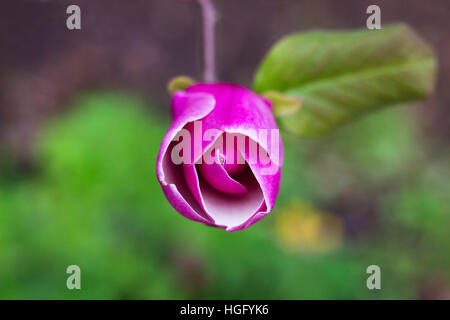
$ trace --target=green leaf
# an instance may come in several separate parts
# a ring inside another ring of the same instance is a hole
[[[303,100],[303,105],[296,113],[278,117],[280,126],[303,137],[317,137],[331,132],[347,122],[367,112],[388,106],[407,103],[426,98],[433,91],[436,65],[433,52],[429,45],[408,27],[402,24],[386,27],[380,30],[367,31],[323,32],[319,31],[289,35],[279,41],[269,52],[256,74],[254,81],[255,92],[263,93],[270,90],[275,90],[289,96],[298,97]]]

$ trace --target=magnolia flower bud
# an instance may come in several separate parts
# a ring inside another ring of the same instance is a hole
[[[184,90],[175,92],[172,102],[173,122],[162,142],[157,161],[157,177],[167,198],[174,208],[187,218],[231,231],[245,229],[267,215],[273,208],[280,184],[283,148],[278,128],[274,119],[269,101],[245,88],[232,84],[194,84]]]

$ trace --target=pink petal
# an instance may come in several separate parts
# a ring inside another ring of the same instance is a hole
[[[248,192],[247,188],[237,181],[231,177],[225,169],[224,164],[221,163],[219,158],[220,156],[218,152],[216,152],[213,159],[207,159],[203,158],[204,162],[196,166],[202,178],[213,187],[218,190],[230,194],[244,194]],[[209,149],[214,148],[213,144]],[[204,161],[211,161],[207,163]],[[208,151],[207,154],[211,154]]]
[[[174,164],[171,160],[171,156],[169,150],[171,150],[170,145],[174,144],[172,141],[180,130],[188,123],[201,118],[205,116],[213,110],[215,103],[214,96],[204,93],[188,94],[181,91],[174,94],[172,105],[174,112],[176,116],[171,126],[163,139],[157,161],[157,177],[161,184],[163,191],[171,205],[179,212],[186,217],[193,220],[205,223],[211,223],[207,216],[195,199],[185,181],[182,167]]]

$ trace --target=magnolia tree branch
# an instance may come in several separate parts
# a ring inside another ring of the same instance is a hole
[[[216,14],[215,9],[213,4],[213,0],[198,0],[202,10],[203,24],[203,47],[204,69],[204,82],[213,82],[216,80],[215,67],[215,32]]]

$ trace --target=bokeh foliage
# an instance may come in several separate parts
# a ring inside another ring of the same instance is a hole
[[[167,203],[155,176],[155,162],[160,142],[170,121],[134,96],[98,92],[82,96],[76,100],[66,114],[60,115],[44,127],[36,143],[35,170],[25,176],[4,162],[0,175],[0,298],[52,298],[75,299],[134,298],[157,299],[172,298],[233,299],[237,298],[268,299],[419,298],[424,287],[438,279],[438,293],[447,292],[450,274],[450,239],[448,203],[448,154],[444,151],[438,161],[428,161],[424,144],[417,137],[411,113],[402,108],[382,110],[346,127],[333,137],[317,142],[303,141],[289,135],[284,136],[286,153],[281,190],[275,209],[269,216],[247,230],[231,233],[186,220]],[[382,269],[382,291],[374,292],[366,289],[366,267],[377,263]],[[72,264],[80,265],[82,272],[82,290],[69,291],[66,287],[66,267]],[[363,206],[351,207],[361,201]],[[298,237],[300,231],[308,236]]]

